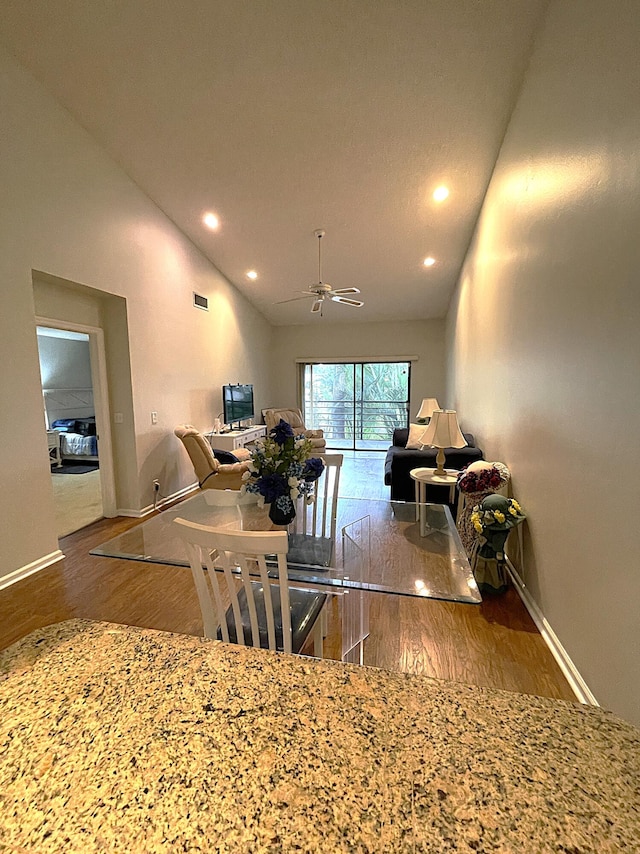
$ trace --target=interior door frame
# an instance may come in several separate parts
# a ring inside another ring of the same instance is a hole
[[[113,450],[108,389],[108,377],[103,328],[80,324],[69,321],[36,316],[35,323],[40,326],[87,334],[89,338],[90,363],[97,432],[99,439],[100,478],[103,516],[108,517],[116,517],[116,496],[113,457]]]

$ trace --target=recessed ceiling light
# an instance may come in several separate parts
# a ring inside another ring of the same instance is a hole
[[[219,225],[219,219],[214,213],[208,212],[203,216],[203,222],[209,229],[214,230],[218,229]]]
[[[258,275],[256,271],[255,270],[251,270],[246,273],[246,274],[249,279],[253,280],[257,279]]]
[[[436,262],[435,258],[434,258],[430,256],[425,258],[423,263],[425,267],[429,267],[433,266]]]
[[[447,187],[442,185],[437,187],[433,193],[433,199],[437,202],[441,202],[445,200],[449,195],[449,191]]]

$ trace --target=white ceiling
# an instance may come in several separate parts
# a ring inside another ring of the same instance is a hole
[[[0,41],[77,119],[210,260],[274,324],[416,319],[444,316],[548,0],[138,0],[2,0]],[[366,306],[360,309],[329,303],[322,318],[310,314],[311,299],[275,305],[318,280],[316,228],[324,228],[322,276],[336,288],[358,286]],[[222,224],[216,233],[203,228],[201,217],[208,209],[219,215]],[[451,189],[449,200],[437,206],[430,194],[442,182]],[[438,260],[429,270],[422,263],[428,254]],[[245,276],[252,267],[260,274],[254,283]]]

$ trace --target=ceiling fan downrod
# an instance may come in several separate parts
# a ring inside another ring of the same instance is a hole
[[[314,231],[314,235],[318,238],[318,284],[322,284],[321,265],[321,240],[325,235],[326,231],[322,229],[318,229]]]

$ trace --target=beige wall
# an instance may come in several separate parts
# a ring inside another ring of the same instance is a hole
[[[121,474],[136,510],[151,503],[151,477],[161,476],[163,493],[171,493],[194,481],[193,470],[172,430],[184,421],[208,428],[221,408],[221,385],[228,381],[255,382],[258,406],[265,406],[272,397],[268,359],[272,328],[133,184],[71,118],[5,53],[0,51],[0,111],[3,127],[0,136],[0,232],[3,241],[0,256],[0,361],[2,365],[0,422],[5,440],[0,444],[2,542],[0,577],[46,557],[57,549],[46,440],[43,424],[35,325],[34,271],[91,289],[83,317],[93,325],[109,324],[121,334],[119,351],[127,350],[123,327],[129,326],[130,365],[118,365],[116,371],[130,371],[132,401],[130,425],[112,424],[115,446],[117,429],[132,429],[133,457]],[[100,314],[90,294],[107,293],[121,297],[127,311],[107,305]],[[192,307],[192,291],[209,296],[211,310],[207,313]],[[158,425],[151,425],[150,411],[158,411]],[[127,401],[112,401],[112,406],[124,407]],[[47,300],[38,307],[47,312]]]
[[[640,724],[640,562],[636,533],[640,516],[640,334],[640,141],[640,20],[637,3],[554,2],[513,115],[451,309],[448,328],[449,386],[453,401],[491,458],[505,461],[512,468],[514,492],[528,516],[528,551],[524,575],[533,596],[600,703]]]
[[[444,343],[445,325],[443,320],[378,323],[349,323],[325,325],[321,317],[309,325],[278,327],[274,332],[271,350],[273,373],[273,398],[269,406],[297,406],[296,385],[296,359],[365,360],[380,360],[386,358],[417,356],[411,367],[410,414],[414,419],[423,397],[436,397],[442,406],[446,405]]]

